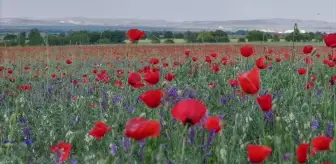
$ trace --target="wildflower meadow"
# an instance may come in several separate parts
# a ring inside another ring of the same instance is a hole
[[[93,45],[0,47],[1,66],[0,71],[0,123],[0,164],[47,164],[51,163],[90,164],[129,164],[133,163],[184,164],[203,164],[207,163],[230,164],[260,163],[281,164],[306,163],[336,164],[336,144],[332,141],[336,131],[334,127],[336,120],[336,34],[328,34],[324,36],[325,46],[305,45],[293,46],[258,44],[214,44],[140,45],[135,42],[143,36],[144,32],[138,29],[131,29],[126,33],[131,43],[120,45]]]

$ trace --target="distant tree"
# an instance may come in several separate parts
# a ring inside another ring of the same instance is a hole
[[[200,32],[197,36],[197,40],[198,42],[211,43],[215,42],[215,40],[212,34],[212,32],[204,31],[202,32]]]
[[[101,44],[109,44],[110,42],[110,40],[106,38],[102,38],[98,40],[98,43]]]
[[[174,37],[174,33],[171,31],[164,31],[163,36],[165,39],[172,39]]]
[[[65,32],[62,32],[58,35],[61,37],[65,37],[66,36]]]
[[[184,39],[184,33],[180,32],[176,32],[178,33],[174,33],[174,38],[179,39]]]
[[[247,36],[246,34],[246,38],[247,38],[249,42],[258,41],[268,41],[268,38],[270,38],[270,34],[268,34],[268,33],[257,30],[252,30],[254,31],[248,31]]]
[[[165,42],[163,43],[168,44],[174,44],[175,43],[173,39],[167,39],[163,41]]]
[[[125,31],[113,31],[112,33],[112,37],[110,38],[110,42],[113,43],[117,44],[121,43],[125,43],[124,42],[126,38],[126,36]]]
[[[152,44],[160,44],[161,42],[162,41],[158,38],[153,37],[153,38],[150,39]]]
[[[18,36],[18,40],[16,41],[18,41],[18,45],[24,46],[26,41],[26,32],[20,32]]]
[[[17,35],[12,34],[8,34],[3,38],[4,44],[5,45],[10,46],[14,46],[18,45],[17,38],[18,40]]]
[[[76,31],[67,36],[67,40],[69,40],[69,43],[75,45],[83,45],[88,44],[90,43],[89,36],[89,32],[87,31]]]
[[[103,33],[100,32],[92,32],[88,33],[88,35],[90,44],[94,44],[98,43],[98,42],[101,38],[101,34]]]
[[[244,37],[240,37],[238,40],[239,44],[240,43],[246,42],[246,39]]]
[[[155,39],[161,39],[161,33],[156,31],[154,31],[148,34],[148,39],[152,40]]]
[[[285,40],[288,41],[300,42],[304,40],[304,37],[301,33],[298,27],[297,23],[294,24],[294,28],[293,32],[290,33],[285,36]]]
[[[16,41],[17,39],[17,35],[11,34],[7,34],[3,39],[3,40],[8,42],[11,41]]]
[[[245,36],[248,32],[249,31],[243,30],[239,30],[235,32],[235,35],[241,35]]]
[[[326,33],[322,33],[318,31],[314,33],[314,40],[317,42],[322,42],[323,41],[323,37],[322,36]]]
[[[213,37],[214,42],[230,42],[229,38],[227,33],[221,30],[217,30],[211,33],[212,35],[212,39]]]
[[[188,31],[184,33],[184,40],[188,43],[193,43],[197,42],[197,35],[199,35],[195,32]]]
[[[280,38],[278,34],[273,34],[272,38],[272,42],[280,42]]]
[[[32,29],[29,33],[28,37],[29,43],[29,45],[42,45],[43,43],[43,38],[42,38],[39,30],[35,28],[36,29]]]

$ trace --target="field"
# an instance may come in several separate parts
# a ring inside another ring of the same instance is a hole
[[[0,164],[28,163],[33,164],[63,163],[80,164],[106,164],[157,163],[161,164],[208,163],[233,164],[260,163],[282,164],[303,163],[336,163],[335,145],[332,141],[336,130],[333,126],[336,121],[336,55],[332,56],[332,50],[324,45],[314,45],[314,49],[303,55],[304,45],[295,46],[274,44],[256,44],[244,47],[243,54],[248,57],[241,56],[242,44],[206,44],[146,45],[127,44],[121,45],[42,47],[0,47],[1,66],[0,79],[1,88],[0,105]],[[254,50],[253,55],[249,54],[250,47]]]

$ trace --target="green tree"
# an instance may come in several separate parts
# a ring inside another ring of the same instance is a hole
[[[280,42],[280,38],[278,34],[273,34],[272,38],[272,42]]]
[[[17,39],[17,35],[11,34],[7,34],[3,39],[3,40],[8,42],[12,41],[16,41]]]
[[[175,43],[173,39],[167,39],[163,41],[165,42],[163,43],[168,44],[174,44]]]
[[[200,32],[197,36],[197,40],[198,42],[211,43],[215,42],[215,39],[213,37],[212,32],[204,31],[202,32]]]
[[[297,23],[294,24],[294,28],[293,32],[290,33],[285,36],[285,40],[288,41],[295,42],[299,42],[303,41],[304,37],[301,33],[298,27]]]
[[[217,30],[213,32],[212,31],[212,36],[214,41],[217,42],[230,42],[229,38],[227,33],[221,30]]]
[[[18,41],[18,45],[24,46],[26,41],[26,32],[20,32],[18,36],[18,40],[16,41]]]
[[[252,30],[254,31],[249,31],[246,36],[246,38],[247,38],[249,42],[258,41],[269,41],[267,40],[271,37],[270,34],[267,33],[262,31],[256,30]]]
[[[199,35],[195,32],[188,31],[184,33],[184,40],[188,43],[193,43],[197,42],[197,35]]]
[[[29,33],[28,37],[29,43],[29,45],[42,45],[43,43],[43,38],[42,38],[39,30],[35,28],[36,29],[32,29]]]
[[[240,37],[238,40],[239,43],[246,42],[246,39],[244,37]]]
[[[163,33],[163,37],[166,39],[172,39],[174,37],[174,33],[171,31],[166,31]]]
[[[99,39],[100,41],[101,36],[101,32],[92,32],[88,33],[88,35],[90,44],[94,44],[98,43]]]

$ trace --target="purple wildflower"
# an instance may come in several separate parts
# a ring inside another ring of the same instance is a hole
[[[116,144],[110,144],[109,149],[110,147],[110,153],[114,156],[115,156],[117,152],[117,148]]]
[[[125,152],[128,152],[129,151],[130,143],[130,139],[126,137],[123,137],[122,140],[122,144]]]
[[[330,121],[327,125],[326,132],[326,136],[331,137],[333,136],[333,123],[331,122]]]
[[[288,160],[289,160],[290,156],[290,154],[291,153],[287,152],[283,154],[282,157],[283,159]]]
[[[311,122],[311,126],[313,130],[316,130],[318,128],[319,124],[318,120],[314,120]]]
[[[195,131],[196,130],[192,127],[190,127],[189,130],[189,143],[192,144],[194,143]]]
[[[227,100],[223,95],[220,99],[221,104],[223,104],[223,105],[227,103]]]
[[[273,115],[272,111],[265,111],[264,114],[264,120],[267,124],[267,122],[271,122],[273,119]]]

